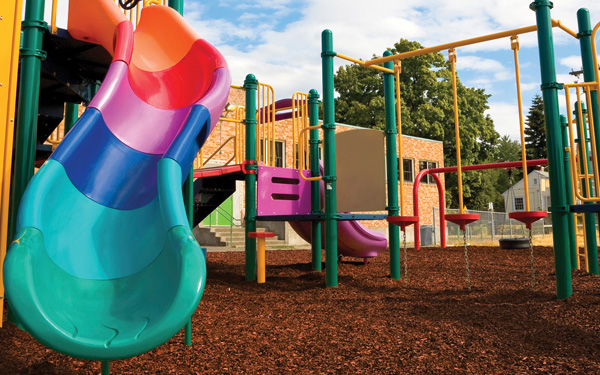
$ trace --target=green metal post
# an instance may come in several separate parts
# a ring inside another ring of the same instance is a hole
[[[257,168],[256,164],[246,164],[247,173],[245,176],[246,210],[245,241],[245,277],[247,281],[256,280],[256,239],[248,237],[248,233],[256,231],[256,218],[257,214],[256,201],[256,194]],[[248,74],[244,82],[246,98],[246,112],[245,116],[246,134],[246,162],[256,163],[256,98],[258,85],[258,81],[254,75]]]
[[[312,241],[311,245],[312,251],[312,269],[318,271],[322,271],[321,251],[322,249],[321,238],[321,221],[312,220]],[[319,153],[319,133],[318,129],[310,130],[310,149],[309,153],[310,157],[310,165],[311,177],[320,176]],[[308,100],[309,110],[309,126],[317,126],[319,123],[318,111],[319,95],[317,91],[313,89],[309,92]],[[311,181],[311,214],[321,214],[320,185],[320,181]]]
[[[65,135],[68,133],[77,121],[79,116],[79,105],[74,103],[66,103],[65,113],[64,134]]]
[[[594,66],[591,36],[592,32],[592,28],[589,11],[583,7],[577,11],[580,44],[583,72],[585,82],[596,82],[596,71],[597,67]],[[587,237],[588,243],[587,249],[588,251],[588,265],[590,274],[598,275],[599,273],[597,242],[595,227],[595,214],[589,214],[593,221],[592,231],[590,232],[592,241]],[[595,135],[594,140],[597,147],[600,145],[600,116],[598,102],[598,92],[594,89],[591,93],[591,107],[593,123]],[[586,225],[588,220],[586,216]]]
[[[168,6],[174,9],[183,15],[183,0],[169,0],[168,2]]]
[[[184,204],[188,220],[189,225],[193,230],[193,208],[194,196],[193,192],[194,188],[193,176],[194,170],[193,165],[185,182],[183,186],[182,192],[184,200]],[[184,339],[185,345],[192,346],[192,320],[190,316],[190,320],[186,323],[185,330],[185,335]]]
[[[576,233],[575,222],[573,213],[569,213],[568,218],[568,223],[569,229],[568,233],[571,258],[571,269],[575,269],[577,264],[577,252]],[[563,157],[565,172],[566,199],[568,205],[573,205],[573,197],[571,173],[570,162],[570,156],[567,148],[565,146],[563,153]],[[568,122],[566,116],[562,115],[560,117],[561,124],[563,145],[569,145],[568,132]]]
[[[335,129],[334,78],[334,70],[333,59],[336,54],[333,50],[333,39],[331,30],[324,30],[322,33],[322,54],[323,96],[324,118],[322,127],[323,131],[324,145],[324,174],[323,179],[325,186],[325,223],[326,241],[325,245],[326,255],[326,286],[338,286],[338,275],[337,258],[338,254],[337,241],[337,205],[336,182],[335,138]]]
[[[107,359],[106,361],[101,361],[101,374],[104,375],[110,375],[110,363]]]
[[[25,18],[22,24],[22,33],[21,64],[17,113],[17,125],[15,131],[14,158],[9,214],[8,243],[10,243],[15,233],[18,208],[26,187],[34,173],[40,88],[41,60],[46,57],[46,53],[42,50],[43,33],[47,31],[47,25],[44,21],[45,0],[26,1]]]
[[[598,274],[598,257],[596,233],[596,217],[594,213],[585,213],[585,229],[586,247],[589,271],[592,274]],[[573,113],[576,117],[577,123],[582,122],[585,134],[579,134],[579,129],[577,126],[578,139],[576,140],[580,150],[583,150],[584,146],[589,159],[590,151],[590,139],[588,136],[588,125],[586,119],[588,112],[583,102],[581,106],[582,119],[579,118],[579,108],[580,102],[575,102],[575,109]],[[589,183],[582,185],[582,191],[584,195],[594,191],[594,185],[593,181],[589,181]],[[588,173],[593,174],[593,168],[591,163],[587,163],[587,169]],[[579,164],[582,171],[585,166],[584,160],[580,159]],[[584,204],[595,204],[591,202],[587,202]]]
[[[561,86],[556,80],[556,72],[551,19],[552,2],[548,0],[535,0],[529,7],[536,12],[536,18],[542,89],[545,113],[548,159],[551,195],[551,205],[554,249],[557,298],[562,299],[572,296],[572,283],[569,246],[568,236],[563,235],[568,231],[568,224],[569,208],[566,201],[565,172],[562,160],[563,147],[561,135],[559,106],[558,99],[558,91]]]
[[[386,143],[388,206],[388,216],[396,216],[399,214],[398,190],[398,174],[397,137],[398,133],[396,125],[395,100],[395,86],[393,73],[384,73],[384,91],[385,103],[386,125]],[[390,278],[400,280],[401,278],[399,228],[397,225],[388,225],[389,235],[390,263]],[[383,67],[393,70],[394,68],[392,62],[386,62]],[[386,56],[392,55],[392,51],[385,51],[383,55]]]

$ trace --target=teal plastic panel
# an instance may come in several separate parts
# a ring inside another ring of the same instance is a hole
[[[27,331],[46,346],[63,353],[75,357],[98,360],[111,360],[125,358],[141,354],[167,341],[185,325],[197,307],[205,285],[206,271],[204,256],[188,226],[176,226],[166,234],[167,240],[157,259],[141,271],[130,276],[109,280],[95,280],[76,277],[58,267],[46,253],[43,234],[36,228],[22,228],[7,255],[4,268],[7,297],[11,302],[11,307]]]
[[[111,279],[127,276],[138,272],[155,260],[166,243],[166,230],[159,207],[158,198],[142,208],[131,210],[112,209],[98,204],[81,193],[70,181],[62,165],[58,161],[48,160],[30,183],[23,198],[19,212],[18,228],[31,227],[39,229],[44,235],[45,247],[49,257],[63,270],[75,276],[92,279]]]
[[[169,228],[176,226],[189,226],[188,218],[183,200],[182,189],[182,169],[178,162],[170,158],[162,158],[158,164],[158,189],[161,213],[166,227]]]

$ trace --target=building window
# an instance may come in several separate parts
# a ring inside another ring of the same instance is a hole
[[[285,161],[284,157],[285,153],[285,142],[276,140],[274,146],[275,158],[274,163],[275,161],[275,167],[281,167],[281,168],[285,167]],[[270,154],[273,147],[273,141],[269,141],[269,144],[267,148],[267,152],[265,156],[264,149],[264,142],[260,142],[260,156],[259,160],[265,164],[270,165],[271,163],[271,158]]]
[[[403,164],[403,181],[406,182],[414,182],[414,160],[410,159],[403,158],[402,160]],[[399,169],[397,173],[400,173]],[[400,175],[398,175],[399,177],[400,179]]]
[[[515,197],[514,200],[514,211],[523,211],[524,209],[524,198],[522,197]]]
[[[419,170],[438,168],[438,164],[437,162],[427,161],[419,161]],[[427,174],[421,179],[421,183],[434,184],[435,180],[433,176],[429,174]]]
[[[533,184],[536,185],[537,185],[537,178],[534,178],[533,180]]]
[[[545,197],[546,201],[546,209],[548,212],[551,206],[551,196],[547,196]]]

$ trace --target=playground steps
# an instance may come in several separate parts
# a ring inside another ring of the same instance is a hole
[[[207,217],[223,203],[228,198],[236,191],[236,180],[241,180],[245,177],[241,171],[227,172],[223,174],[211,175],[207,173],[208,177],[195,178],[194,183],[194,194],[193,217],[193,227],[197,226],[203,219]],[[218,171],[227,167],[214,169]]]
[[[241,248],[245,248],[245,228],[237,227],[231,228],[227,226],[220,227],[216,226],[209,228],[210,232],[220,239],[228,247]],[[280,240],[276,237],[266,238],[266,249],[278,249],[286,245],[285,241]],[[266,228],[257,228],[256,232],[265,232]]]
[[[37,137],[37,151],[36,160],[42,161],[48,158],[53,149],[43,144],[63,119],[65,102],[76,103],[89,102],[95,92],[96,83],[102,80],[105,76],[112,59],[111,55],[101,46],[73,39],[66,30],[58,29],[56,35],[49,32],[44,33],[42,48],[47,54],[41,65],[40,86],[40,95]]]

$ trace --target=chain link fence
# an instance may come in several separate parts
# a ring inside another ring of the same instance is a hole
[[[528,230],[524,224],[508,217],[508,213],[501,212],[487,211],[466,210],[465,213],[480,215],[480,219],[468,225],[466,231],[467,241],[472,244],[498,246],[498,240],[502,238],[525,238],[529,237]],[[532,233],[534,245],[552,245],[552,228],[550,215],[547,217],[539,220],[532,224]],[[446,240],[447,246],[463,246],[463,234],[457,224],[446,221]],[[434,208],[432,212],[434,245],[440,245],[440,232],[439,224],[440,214],[439,209]],[[446,209],[446,214],[455,214],[459,213],[459,209]]]

